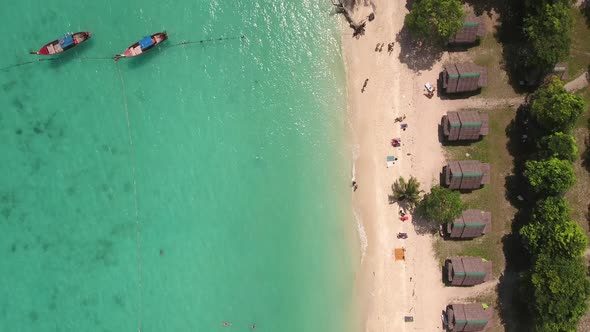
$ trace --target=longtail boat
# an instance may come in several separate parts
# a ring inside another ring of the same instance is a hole
[[[75,33],[67,33],[62,37],[46,44],[42,47],[36,52],[29,52],[30,54],[45,55],[53,55],[61,53],[74,47],[88,40],[91,36],[90,32],[77,32]]]
[[[115,55],[114,60],[118,61],[119,58],[128,57],[133,57],[138,56],[144,53],[158,45],[168,39],[168,36],[166,32],[159,32],[148,36],[144,37],[137,42],[128,47],[122,54]]]

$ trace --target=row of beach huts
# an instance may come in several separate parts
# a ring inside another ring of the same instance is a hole
[[[489,134],[489,119],[488,114],[473,110],[463,110],[459,111],[450,111],[441,119],[440,128],[444,142],[462,142],[477,141]],[[454,190],[469,191],[478,189],[490,182],[490,165],[476,160],[451,160],[443,167],[441,178],[442,185]],[[474,286],[488,281],[492,275],[492,263],[480,257],[457,256],[446,258],[443,268],[445,282],[449,286]],[[440,87],[446,94],[467,93],[479,90],[487,85],[487,69],[472,63],[446,64],[439,78]],[[448,331],[484,331],[490,324],[493,312],[486,303],[452,303],[447,306],[443,316],[443,322]],[[448,239],[462,240],[478,238],[491,231],[492,212],[474,209],[467,209],[452,223],[444,225],[441,230],[441,235]],[[449,46],[462,46],[476,43],[485,32],[481,18],[474,15],[468,15],[460,31],[449,41]]]

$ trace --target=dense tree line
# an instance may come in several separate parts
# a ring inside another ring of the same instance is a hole
[[[529,308],[533,318],[535,331],[575,331],[579,320],[587,310],[587,302],[590,297],[590,282],[587,276],[587,268],[582,256],[588,244],[585,232],[570,216],[570,207],[562,195],[574,185],[575,179],[572,162],[576,159],[578,152],[575,139],[571,134],[578,118],[586,108],[584,101],[579,97],[567,92],[558,78],[551,77],[533,94],[529,109],[537,143],[536,150],[525,163],[524,176],[529,185],[530,195],[536,201],[529,222],[520,229],[521,239],[530,256],[532,267],[526,276],[526,281],[522,290],[529,299]]]

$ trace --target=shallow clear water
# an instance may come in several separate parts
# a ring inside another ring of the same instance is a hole
[[[246,331],[253,322],[259,331],[348,331],[355,326],[351,290],[356,251],[349,205],[349,158],[342,142],[345,130],[345,97],[336,18],[330,15],[330,1],[124,1],[82,2],[24,0],[3,5],[0,30],[6,39],[0,51],[0,138],[2,146],[0,209],[0,331],[138,331]],[[54,60],[7,68],[38,57],[26,54],[66,32],[87,30],[94,38]],[[162,46],[138,58],[114,62],[108,58],[147,34],[166,29],[171,38]],[[214,38],[230,39],[177,46],[180,42]],[[232,327],[220,327],[222,321],[231,321]]]

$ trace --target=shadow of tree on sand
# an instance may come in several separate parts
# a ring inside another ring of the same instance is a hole
[[[423,218],[415,211],[413,211],[411,220],[417,234],[422,235],[429,234],[433,235],[437,233],[439,229],[439,225],[434,223],[429,222]]]
[[[399,58],[400,62],[407,65],[411,70],[418,71],[431,69],[435,62],[441,59],[444,49],[443,47],[438,45],[429,43],[413,38],[407,28],[404,26],[402,30],[397,34],[396,41],[400,46],[401,52],[400,50]]]

